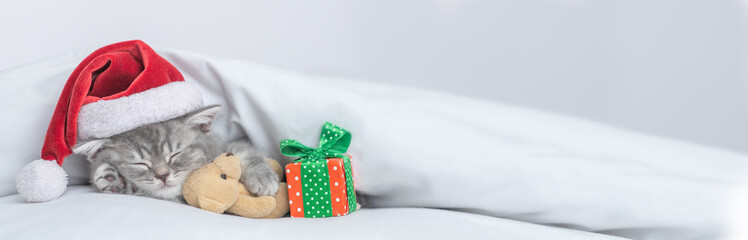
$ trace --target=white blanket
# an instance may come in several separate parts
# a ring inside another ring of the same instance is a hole
[[[279,155],[278,144],[281,139],[292,138],[310,146],[316,146],[319,129],[326,120],[352,131],[353,140],[349,153],[353,156],[356,187],[366,207],[414,207],[451,209],[491,216],[617,235],[639,239],[711,239],[721,237],[725,226],[728,201],[748,168],[748,156],[629,132],[591,122],[532,110],[429,92],[378,85],[349,80],[312,77],[249,63],[162,49],[160,53],[177,66],[187,79],[200,85],[206,104],[221,104],[225,109],[216,120],[215,131],[225,138],[249,137],[252,142],[272,156],[285,162],[290,159]],[[63,83],[72,69],[88,52],[78,52],[0,73],[0,98],[6,123],[1,125],[0,153],[9,167],[0,169],[0,195],[13,194],[13,174],[30,160],[37,158],[47,123]],[[74,156],[63,164],[75,184],[85,183],[87,171],[84,162]],[[38,205],[28,204],[21,207],[31,209]],[[19,209],[19,204],[1,207]],[[371,211],[384,214],[387,210]],[[3,219],[17,215],[2,215]]]

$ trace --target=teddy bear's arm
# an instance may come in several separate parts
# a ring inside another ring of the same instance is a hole
[[[289,212],[289,202],[287,189],[287,185],[285,182],[281,182],[280,184],[279,182],[279,190],[275,197],[276,201],[276,208],[268,215],[262,218],[278,218],[282,217],[287,213]]]
[[[271,196],[265,196],[255,197],[247,195],[240,194],[236,202],[229,209],[225,210],[230,213],[246,217],[255,218],[262,218],[268,216],[276,207],[276,199]]]
[[[199,196],[197,200],[198,200],[198,207],[202,209],[217,213],[222,213],[226,211],[226,207],[223,203],[207,198],[203,196]]]

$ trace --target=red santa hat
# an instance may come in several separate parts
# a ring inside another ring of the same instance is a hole
[[[42,202],[56,199],[64,193],[67,183],[67,175],[61,167],[64,159],[72,153],[72,149],[78,141],[109,137],[138,127],[171,119],[186,114],[203,106],[201,95],[195,87],[185,81],[180,72],[140,39],[108,45],[95,51],[82,61],[67,80],[57,104],[47,131],[40,159],[31,162],[20,171],[16,178],[18,193],[30,202]]]

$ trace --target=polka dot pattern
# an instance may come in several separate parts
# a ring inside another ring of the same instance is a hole
[[[347,198],[349,199],[348,204],[348,210],[349,208],[351,213],[352,212],[356,210],[357,206],[357,201],[356,199],[354,186],[352,170],[351,160],[350,155],[343,159],[343,161],[345,174],[346,188]]]
[[[310,204],[311,207],[305,209],[305,217],[310,217],[314,218],[319,217],[331,217],[332,215],[330,203],[330,194],[329,190],[320,186],[329,185],[329,175],[327,171],[316,172],[320,169],[328,169],[327,162],[323,160],[321,161],[315,161],[305,162],[301,164],[301,173],[307,175],[306,177],[302,177],[301,183],[303,186],[303,201]]]
[[[323,161],[292,163],[286,166],[287,179],[291,179],[288,184],[289,188],[289,199],[290,209],[298,210],[290,212],[292,217],[303,217],[312,218],[338,216],[348,215],[347,214],[356,210],[356,198],[352,175],[350,157],[346,155],[346,158],[329,158]]]
[[[288,194],[290,209],[295,209],[298,211],[291,211],[291,217],[304,217],[304,207],[302,193],[303,195],[303,190],[300,179],[298,178],[300,171],[301,163],[291,163],[286,166],[286,176],[288,187]]]
[[[345,179],[343,176],[343,158],[328,158],[328,170],[330,174],[330,183],[331,181],[330,189],[332,202],[333,216],[341,216],[347,214],[348,212],[346,208],[347,204],[347,195],[344,193],[345,185],[336,183],[344,183]]]

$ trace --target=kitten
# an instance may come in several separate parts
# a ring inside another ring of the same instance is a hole
[[[74,149],[75,153],[86,155],[91,164],[91,183],[99,192],[130,194],[180,202],[183,182],[192,171],[210,162],[223,152],[231,152],[240,157],[243,169],[241,180],[252,194],[273,196],[277,192],[279,179],[267,163],[265,157],[247,143],[241,141],[226,143],[219,140],[210,133],[211,124],[215,116],[220,110],[220,106],[209,106],[178,118],[137,128],[105,139],[98,139],[79,143]]]

